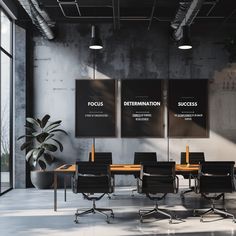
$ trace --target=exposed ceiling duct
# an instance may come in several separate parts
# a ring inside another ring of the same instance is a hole
[[[175,40],[180,40],[182,37],[182,26],[187,25],[191,25],[191,24],[197,15],[204,1],[205,0],[186,0],[184,1],[180,1],[178,10],[174,19],[171,23],[171,27],[174,29],[174,33],[173,35]]]
[[[18,0],[22,6],[25,10],[32,20],[33,24],[39,29],[41,33],[45,38],[49,40],[53,40],[55,37],[54,33],[51,27],[54,26],[51,24],[50,26],[50,19],[46,12],[40,9],[36,0]]]

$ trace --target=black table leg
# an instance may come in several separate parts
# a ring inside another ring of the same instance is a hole
[[[54,211],[57,211],[57,173],[55,170],[54,175]]]
[[[66,183],[67,177],[68,176],[64,175],[64,200],[66,203],[66,198],[67,196],[66,197],[67,193],[67,187]]]

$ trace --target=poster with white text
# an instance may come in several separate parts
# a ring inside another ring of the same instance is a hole
[[[115,100],[116,92],[116,80],[99,80],[76,80],[76,115],[75,119],[76,123],[76,131],[75,133],[76,137],[112,137],[116,136],[116,116],[115,118],[116,104]]]
[[[121,137],[163,137],[164,133],[163,114],[162,84],[162,80],[154,79],[132,79],[128,80],[122,80],[121,83]]]
[[[208,123],[208,80],[200,79],[174,79],[169,81],[169,88],[168,111],[169,122],[168,129],[169,137],[184,138],[206,138],[209,136]]]

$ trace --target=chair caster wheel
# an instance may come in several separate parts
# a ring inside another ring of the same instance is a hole
[[[110,223],[110,219],[107,219],[106,221],[109,225]]]
[[[234,222],[232,223],[236,223],[236,219],[231,220]]]
[[[169,220],[169,224],[172,224],[172,220]]]
[[[200,222],[203,222],[203,219],[200,219]]]
[[[114,220],[114,213],[111,213],[111,216]]]
[[[141,217],[140,219],[140,223],[143,223],[143,219]]]
[[[74,220],[74,223],[77,224],[80,222],[78,220]]]

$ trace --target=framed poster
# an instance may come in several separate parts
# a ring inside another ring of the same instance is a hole
[[[208,80],[200,79],[177,79],[173,80],[169,80],[169,88],[168,111],[168,121],[169,125],[168,131],[169,137],[184,138],[205,138],[209,137],[208,120]]]
[[[163,116],[162,84],[162,80],[152,79],[132,79],[128,80],[122,80],[121,83],[121,137],[163,137],[164,133]]]
[[[112,137],[116,136],[116,119],[115,115],[116,107],[115,103],[116,85],[116,80],[95,80],[76,80],[76,115],[75,119],[76,125],[75,133],[76,137]]]

